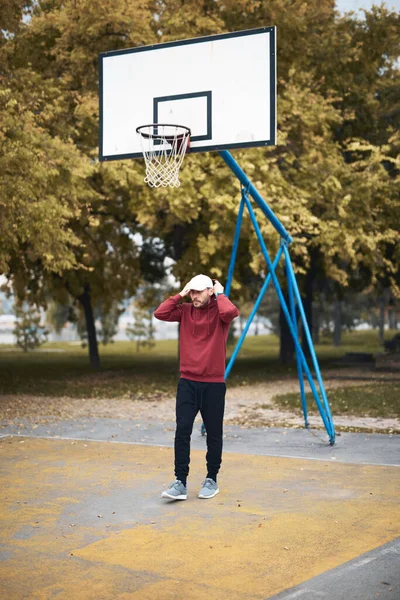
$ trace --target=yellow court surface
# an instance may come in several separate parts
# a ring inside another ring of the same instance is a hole
[[[173,449],[164,447],[56,439],[6,437],[1,440],[0,597],[5,599],[120,600],[128,599],[157,600],[185,598],[192,600],[263,600],[395,539],[400,534],[399,469],[395,467],[348,464],[323,461],[225,453],[219,480],[220,493],[211,500],[198,500],[197,493],[204,476],[204,452],[193,449],[187,501],[171,502],[160,499],[160,493],[173,479]]]

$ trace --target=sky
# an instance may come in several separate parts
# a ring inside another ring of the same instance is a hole
[[[353,11],[355,12],[361,9],[369,10],[372,5],[381,5],[381,2],[376,0],[336,0],[336,5],[337,9],[341,12],[348,12]],[[387,8],[395,10],[400,11],[400,0],[384,0]]]

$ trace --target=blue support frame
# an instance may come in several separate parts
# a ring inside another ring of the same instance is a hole
[[[270,282],[272,281],[276,291],[290,331],[292,336],[295,347],[302,408],[306,427],[309,427],[304,380],[304,376],[306,377],[326,430],[328,434],[331,446],[335,443],[335,431],[331,413],[322,378],[309,329],[288,248],[292,238],[275,215],[229,152],[225,150],[220,152],[221,156],[242,184],[242,196],[236,226],[234,239],[226,286],[226,293],[229,297],[237,253],[244,210],[246,206],[268,268],[268,273],[245,328],[238,341],[225,371],[225,380],[229,374],[253,319],[258,309]],[[249,194],[281,237],[281,244],[273,263],[270,257],[253,209],[249,198]],[[288,287],[289,309],[286,302],[276,274],[276,269],[283,254],[285,259],[285,269]],[[298,331],[298,317],[301,321],[316,378],[318,385],[318,390],[299,340]],[[201,432],[204,436],[205,431],[203,423]]]
[[[296,307],[293,290],[293,284],[291,274],[289,271],[289,266],[286,262],[286,276],[288,288],[288,293],[291,317],[295,332],[296,336],[298,337],[297,317]],[[296,359],[299,382],[300,382],[300,391],[301,401],[304,419],[305,423],[305,427],[309,427],[308,416],[308,412],[307,408],[304,384],[304,380],[303,371],[301,363],[301,359],[296,348]]]

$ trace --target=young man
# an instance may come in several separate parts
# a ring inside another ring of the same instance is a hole
[[[217,477],[222,458],[223,417],[224,413],[226,386],[224,380],[226,353],[226,345],[230,323],[239,315],[239,311],[224,294],[224,288],[219,282],[204,275],[197,275],[186,285],[180,293],[167,299],[157,309],[154,314],[158,320],[180,322],[180,371],[181,377],[178,384],[176,400],[175,467],[176,480],[167,491],[162,492],[162,497],[177,500],[187,500],[187,477],[189,473],[190,451],[190,440],[194,421],[199,409],[203,420],[207,435],[207,475],[198,495],[199,498],[212,498],[219,492]],[[191,303],[181,303],[182,298],[190,295]]]

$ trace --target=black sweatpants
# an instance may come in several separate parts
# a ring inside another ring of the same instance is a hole
[[[225,401],[226,386],[224,382],[199,382],[182,378],[178,382],[176,401],[175,464],[175,476],[185,484],[189,473],[190,451],[190,440],[195,418],[200,410],[206,430],[207,450],[206,458],[207,468],[207,476],[216,481],[222,460],[223,432],[223,421]]]

